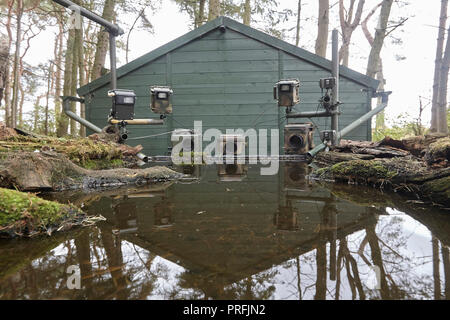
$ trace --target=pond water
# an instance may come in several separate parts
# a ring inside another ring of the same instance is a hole
[[[261,176],[259,166],[229,165],[176,168],[192,175],[189,179],[138,188],[130,188],[91,193],[61,193],[44,196],[64,202],[71,201],[90,214],[101,214],[108,219],[96,226],[30,240],[0,240],[0,299],[314,299],[450,299],[450,211],[423,207],[420,203],[359,186],[325,185],[306,180],[308,168],[298,163],[280,163],[279,175]],[[70,286],[77,284],[75,277],[79,273],[81,278],[79,290]]]

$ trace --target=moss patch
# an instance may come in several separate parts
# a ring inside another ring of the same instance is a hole
[[[446,137],[440,139],[435,142],[430,144],[428,150],[426,151],[425,158],[428,164],[432,165],[430,164],[440,163],[443,165],[447,165],[450,160],[450,137]]]
[[[45,233],[50,234],[56,230],[66,230],[76,225],[80,225],[87,221],[85,213],[74,206],[62,204],[56,202],[44,200],[34,195],[13,190],[0,188],[0,237],[33,236]]]
[[[342,162],[327,168],[319,169],[315,174],[323,178],[333,178],[339,180],[354,180],[360,182],[373,182],[393,179],[397,174],[397,172],[392,170],[386,166],[384,162],[375,160],[352,160],[354,161]]]
[[[430,199],[434,202],[442,204],[450,207],[450,176],[445,177],[427,182],[422,186],[422,192],[428,195]]]
[[[17,151],[47,151],[51,150],[64,154],[73,162],[82,167],[89,169],[98,169],[113,168],[123,164],[118,161],[123,159],[123,152],[114,142],[94,141],[88,138],[72,139],[48,137],[42,137],[36,138],[28,136],[17,135],[0,142],[0,152]]]

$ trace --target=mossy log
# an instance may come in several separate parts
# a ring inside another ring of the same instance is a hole
[[[354,184],[365,184],[408,194],[429,202],[450,208],[450,137],[439,135],[429,135],[431,136],[413,137],[401,140],[395,140],[388,137],[379,142],[356,141],[342,140],[340,145],[332,151],[317,155],[313,163],[322,168],[310,175],[314,178]]]
[[[112,188],[127,185],[143,185],[154,182],[172,180],[180,178],[181,174],[164,167],[153,167],[145,169],[132,169],[122,168],[106,170],[91,170],[85,169],[71,162],[67,156],[53,151],[45,151],[43,152],[24,152],[14,153],[12,152],[4,153],[0,161],[0,187],[9,188],[16,188],[22,191],[40,191],[44,190],[51,191],[74,190],[81,189]]]
[[[338,163],[329,167],[317,170],[312,176],[321,179],[331,180],[353,184],[361,184],[372,185],[380,188],[393,190],[398,192],[416,196],[418,198],[450,208],[450,168],[434,169],[430,169],[424,162],[416,160],[413,156],[406,158],[363,160],[354,160]]]
[[[64,231],[70,229],[75,226],[83,226],[90,225],[99,220],[104,220],[102,216],[89,217],[79,209],[72,205],[68,205],[42,199],[32,194],[20,192],[15,190],[0,188],[0,238],[27,237],[31,237],[42,234],[46,234],[50,235],[55,231]]]
[[[116,143],[112,141],[100,140],[96,136],[85,138],[74,139],[58,138],[43,136],[38,137],[19,135],[13,135],[0,140],[0,158],[4,153],[13,152],[21,152],[52,151],[66,155],[72,162],[87,169],[107,169],[119,167],[137,167],[138,158],[135,155],[142,150],[142,146],[131,147],[126,145]]]

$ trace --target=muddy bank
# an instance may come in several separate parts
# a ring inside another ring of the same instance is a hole
[[[407,195],[431,204],[450,208],[450,138],[439,136],[428,136],[424,137],[417,137],[401,140],[395,140],[388,138],[376,143],[372,142],[359,142],[343,140],[340,146],[330,152],[319,154],[313,163],[322,168],[313,172],[312,177],[321,180],[333,180],[341,183],[370,185],[381,189],[388,190]]]
[[[105,170],[89,170],[81,167],[71,162],[65,155],[50,151],[42,152],[25,152],[15,153],[9,152],[3,154],[0,160],[0,187],[7,188],[16,188],[23,191],[57,191],[83,189],[83,190],[101,188],[113,188],[126,185],[143,185],[151,183],[176,179],[182,176],[181,174],[169,169],[165,167],[154,167],[143,169],[133,169],[121,168]]]
[[[75,206],[44,200],[32,194],[25,193],[14,190],[0,188],[0,238],[31,237],[44,234],[50,235],[54,232],[61,231],[65,231],[77,226],[87,226],[104,219],[102,216],[88,216]]]

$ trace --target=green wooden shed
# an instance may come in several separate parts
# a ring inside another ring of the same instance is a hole
[[[170,134],[162,134],[178,128],[193,128],[194,120],[203,120],[203,131],[209,128],[217,128],[225,133],[225,129],[267,129],[280,128],[280,148],[283,147],[283,129],[286,122],[284,108],[278,108],[273,96],[273,86],[280,79],[297,78],[301,81],[300,94],[301,103],[294,108],[298,111],[316,111],[321,93],[318,82],[320,78],[331,76],[331,61],[233,20],[225,17],[220,17],[158,48],[117,69],[118,80],[117,87],[121,89],[131,89],[135,91],[137,98],[135,110],[135,118],[159,118],[150,109],[150,85],[165,85],[173,87],[173,114],[168,116],[163,126],[129,126],[130,138],[155,135],[146,139],[126,141],[131,145],[142,144],[147,155],[166,155],[171,144]],[[340,96],[341,106],[340,129],[370,110],[372,93],[378,87],[378,81],[341,65],[340,72]],[[111,99],[106,95],[109,88],[110,76],[108,74],[78,89],[78,94],[85,98],[87,120],[100,127],[104,127],[111,107]],[[355,130],[347,138],[357,140],[371,140],[371,126],[369,121]],[[314,121],[321,130],[329,126],[331,120],[317,117]],[[315,142],[319,142],[318,132],[315,132]],[[301,119],[290,119],[290,124]]]

